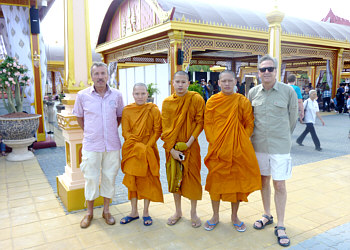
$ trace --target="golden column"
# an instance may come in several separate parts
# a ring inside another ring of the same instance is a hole
[[[184,32],[182,31],[174,30],[168,33],[168,34],[170,41],[170,48],[168,54],[168,62],[170,66],[171,81],[172,83],[174,73],[178,71],[183,70],[183,66],[181,65],[177,65],[178,57],[178,50],[183,48],[183,44]],[[173,87],[171,83],[171,93],[173,93]]]
[[[277,7],[277,4],[276,4],[273,11],[267,14],[266,17],[269,23],[269,31],[268,50],[268,54],[277,59],[278,63],[277,80],[280,81],[281,75],[281,66],[282,62],[281,51],[281,40],[282,32],[281,23],[284,17],[284,13],[280,12]]]
[[[311,82],[313,85],[316,84],[316,80],[317,78],[316,74],[317,70],[317,66],[311,66],[311,78],[310,76]]]
[[[83,131],[79,126],[75,117],[72,112],[77,92],[93,84],[90,75],[90,69],[92,62],[89,21],[88,0],[64,0],[64,16],[65,32],[64,36],[65,42],[64,50],[65,56],[64,63],[65,73],[64,77],[65,81],[64,86],[65,99],[63,101],[66,109],[57,115],[58,124],[62,128],[65,141],[66,153],[66,159],[65,174],[56,177],[58,194],[68,211],[70,211],[84,208],[85,199],[84,196],[84,186],[85,182],[80,168]],[[101,197],[94,202],[96,206],[103,204],[103,200]]]
[[[336,92],[340,84],[342,68],[343,68],[343,55],[344,49],[342,48],[343,49],[338,49],[338,53],[337,53],[335,62],[333,66],[334,68],[334,74],[332,88],[332,98],[334,98],[336,94]]]

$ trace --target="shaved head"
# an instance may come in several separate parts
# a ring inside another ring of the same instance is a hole
[[[135,87],[144,87],[147,92],[147,88],[146,84],[142,83],[135,83],[133,87],[133,92],[135,89]]]

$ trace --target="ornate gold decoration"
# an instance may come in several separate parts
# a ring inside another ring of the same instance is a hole
[[[157,41],[142,45],[137,46],[127,49],[115,52],[111,54],[107,55],[107,61],[108,63],[119,60],[120,59],[128,58],[144,54],[152,53],[158,53],[166,51],[168,51],[170,47],[170,40],[168,39],[162,39],[164,40]]]
[[[145,0],[152,9],[157,15],[161,22],[163,23],[169,20],[172,12],[174,8],[174,7],[169,11],[167,12],[162,9],[159,4],[158,1],[154,0]]]
[[[81,129],[77,122],[76,116],[72,115],[67,115],[57,114],[57,118],[58,126],[64,130],[72,130]]]
[[[258,43],[248,42],[235,41],[231,41],[216,39],[189,38],[185,38],[183,43],[184,57],[184,63],[189,63],[191,56],[193,50],[198,50],[200,51],[211,50],[232,51],[249,52],[255,55],[265,55],[267,52],[267,45]]]

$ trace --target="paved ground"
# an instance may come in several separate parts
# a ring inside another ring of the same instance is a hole
[[[250,202],[242,204],[239,214],[248,226],[247,232],[241,233],[234,231],[230,222],[230,207],[228,203],[222,203],[220,211],[220,223],[214,231],[208,233],[202,228],[194,229],[190,227],[189,214],[184,212],[184,217],[177,225],[170,227],[165,224],[167,217],[173,213],[173,200],[170,194],[165,195],[165,204],[154,203],[150,206],[155,225],[144,227],[140,221],[125,225],[107,226],[101,218],[101,208],[95,209],[95,220],[88,230],[80,230],[79,223],[85,211],[68,214],[64,211],[55,194],[55,176],[63,172],[64,164],[64,147],[36,150],[36,160],[17,163],[6,162],[2,157],[0,161],[0,249],[21,249],[25,248],[44,249],[59,249],[63,248],[78,249],[96,248],[101,243],[105,247],[124,249],[148,248],[167,249],[179,248],[188,249],[206,248],[217,249],[235,248],[246,249],[279,248],[273,233],[273,226],[268,226],[265,230],[259,231],[252,229],[252,223],[261,216],[262,208],[259,192],[253,193],[249,198]],[[293,143],[292,153],[294,164],[293,177],[287,184],[289,193],[286,218],[287,233],[291,238],[293,249],[350,249],[350,194],[350,175],[349,118],[344,115],[324,116],[326,126],[315,125],[324,151],[320,152],[315,151],[310,136],[305,139],[303,148]],[[198,212],[203,222],[211,217],[211,206],[208,193],[204,192],[203,200],[198,203]],[[130,207],[129,202],[111,206],[112,213],[118,220],[129,213]],[[126,189],[121,186],[122,176],[120,172],[116,183],[118,195],[114,199],[114,204],[126,201]],[[199,138],[202,149],[202,159],[206,153],[207,144],[203,134]],[[293,134],[294,139],[302,132],[303,126],[299,124]],[[183,211],[188,211],[190,205],[187,200],[183,200]],[[166,191],[165,175],[163,170],[161,173],[163,188]],[[164,153],[160,146],[161,165],[164,166]],[[203,185],[206,175],[206,168],[202,167]],[[142,203],[140,203],[140,213],[142,208]],[[55,137],[59,133],[55,130]]]

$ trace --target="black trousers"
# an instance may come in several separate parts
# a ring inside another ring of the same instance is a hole
[[[298,137],[297,142],[298,143],[302,143],[307,134],[310,132],[312,139],[315,145],[315,148],[320,148],[320,142],[318,138],[315,130],[314,125],[313,123],[306,123],[306,127],[303,133]]]
[[[323,111],[324,113],[327,109],[328,112],[330,112],[330,97],[327,97],[323,98]]]

